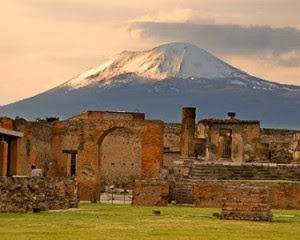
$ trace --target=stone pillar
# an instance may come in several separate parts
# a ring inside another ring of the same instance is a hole
[[[8,153],[8,143],[4,141],[0,141],[0,176],[7,176],[7,169]]]
[[[10,166],[9,173],[12,175],[21,175],[23,174],[21,170],[18,171],[18,167],[20,167],[20,162],[19,164],[20,159],[19,154],[19,147],[20,139],[15,137],[13,138],[12,138],[10,146]]]
[[[189,108],[185,107],[187,108],[182,108],[182,118],[181,131],[180,148],[181,154],[181,158],[195,158],[194,142],[195,138],[195,124],[196,108]]]
[[[294,134],[293,143],[293,163],[300,163],[300,133],[296,133]]]

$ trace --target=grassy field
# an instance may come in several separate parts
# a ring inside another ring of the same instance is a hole
[[[21,214],[8,214],[4,213],[0,214],[0,240],[21,240],[26,239],[39,240],[58,239],[71,240],[80,239],[121,239],[125,240],[140,239],[161,239],[184,240],[189,239],[232,240],[239,240],[243,239],[256,240],[261,240],[265,239],[270,240],[286,240],[291,239],[296,240],[300,239],[300,210],[274,210],[274,222],[270,223],[260,222],[226,221],[217,219],[211,215],[220,209],[210,209],[183,207],[136,207],[120,205],[81,204],[79,211],[55,212],[43,212],[36,214],[31,213]],[[161,210],[161,216],[154,216],[151,210]]]

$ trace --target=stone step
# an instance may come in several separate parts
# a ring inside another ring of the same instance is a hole
[[[209,164],[197,164],[193,165],[191,170],[189,174],[190,178],[197,178],[202,180],[209,179],[226,180],[230,179],[237,180],[245,180],[250,179],[255,180],[263,180],[261,179],[270,180],[280,179],[283,180],[300,180],[300,166],[284,166],[272,164],[261,165],[249,164],[236,165],[226,164]],[[290,171],[286,171],[287,168]]]

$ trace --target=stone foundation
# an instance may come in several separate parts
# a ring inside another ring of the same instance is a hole
[[[300,182],[295,182],[257,181],[200,181],[193,184],[193,192],[194,202],[195,206],[200,207],[221,207],[222,201],[225,195],[224,189],[227,187],[235,189],[241,187],[267,187],[272,192],[270,202],[272,209],[300,209]],[[238,190],[234,195],[235,196],[239,194]]]
[[[272,214],[270,208],[270,191],[268,188],[254,187],[229,187],[224,190],[224,196],[222,200],[222,211],[219,219],[234,220],[238,220],[261,221],[272,221]]]
[[[167,206],[169,201],[169,185],[167,181],[161,180],[141,180],[135,182],[135,187],[133,191],[133,198],[132,205],[149,206]]]
[[[29,178],[31,177],[0,177],[0,212],[25,212],[30,211],[34,208],[39,208],[42,210],[52,210],[73,208],[77,208],[79,200],[77,196],[77,191],[76,182],[74,179],[66,178],[53,178],[47,177],[43,178],[35,177]]]

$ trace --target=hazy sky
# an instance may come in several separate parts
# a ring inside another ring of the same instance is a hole
[[[128,0],[124,1],[84,0],[10,0],[2,2],[0,12],[0,70],[2,74],[0,81],[1,90],[0,105],[5,104],[31,96],[56,86],[66,81],[91,67],[99,64],[116,54],[124,50],[144,50],[167,42],[178,41],[185,41],[193,43],[231,64],[255,76],[278,82],[300,85],[300,0],[184,0],[180,1],[172,0]]]

